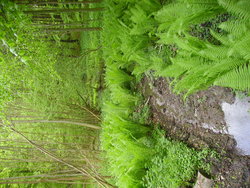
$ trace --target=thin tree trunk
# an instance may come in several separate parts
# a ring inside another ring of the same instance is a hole
[[[77,27],[82,26],[88,24],[86,23],[62,23],[58,24],[54,23],[49,23],[51,24],[32,24],[32,26],[39,27],[57,27],[72,26],[79,26]]]
[[[63,20],[59,19],[55,19],[51,20],[53,19],[41,18],[33,18],[31,19],[33,23],[47,23],[45,24],[49,23],[47,24],[59,23],[63,23]]]
[[[53,162],[57,162],[55,161],[54,160],[50,158],[51,159],[29,159],[13,158],[0,158],[0,162],[3,163],[19,163],[23,162],[32,163],[49,162],[49,163]],[[75,161],[80,162],[87,161],[84,159],[76,159],[68,158],[64,158],[64,160],[73,162]],[[96,162],[98,161],[93,160]],[[90,161],[92,161],[91,159]]]
[[[39,136],[43,135],[44,137],[44,134],[40,133],[33,132],[23,131],[23,133],[28,134],[35,135],[39,135]],[[73,138],[76,138],[74,137],[78,138],[80,136],[84,136],[81,134],[77,135],[76,133],[76,135],[68,134],[63,134],[64,137],[65,136],[69,136]],[[46,135],[50,136],[54,136],[58,137],[62,136],[62,134],[56,134],[50,133],[46,133]],[[88,138],[93,138],[93,136],[88,136]]]
[[[13,181],[0,182],[0,184],[34,184],[43,183],[48,182],[46,183],[50,182],[61,183],[57,181],[59,180],[57,179],[53,180],[42,180],[26,181],[15,181],[11,182]],[[87,182],[60,182],[63,184],[90,184]],[[78,180],[82,180],[79,178],[78,179],[74,179],[74,181]],[[71,180],[73,180],[72,178]]]
[[[78,40],[73,40],[67,39],[69,40],[60,40],[60,42],[67,43],[75,43],[80,41]],[[47,40],[47,42],[57,42],[54,40]]]
[[[83,55],[87,55],[91,53],[91,52],[95,52],[102,48],[102,46],[99,46],[99,47],[95,49],[91,49],[85,52]]]
[[[65,177],[74,177],[81,176],[83,175],[79,173],[77,174],[66,174],[54,175],[44,174],[40,175],[26,176],[15,177],[5,178],[1,178],[0,181],[18,180],[21,179],[37,178],[50,178]],[[89,179],[89,177],[82,177],[82,179]]]
[[[21,152],[21,150],[29,150],[33,151],[35,149],[31,147],[18,147],[4,146],[0,146],[0,150],[6,150],[10,151]],[[78,152],[74,149],[64,149],[52,148],[49,150],[54,151],[62,151],[74,153],[72,152]],[[81,151],[86,152],[100,153],[100,151],[99,150],[85,149],[81,149]]]
[[[29,14],[35,14],[33,15],[42,14],[58,13],[65,13],[80,12],[95,12],[104,11],[104,8],[103,7],[99,7],[97,8],[86,8],[70,9],[55,9],[39,10],[32,10],[24,11],[24,13]]]
[[[78,1],[74,2],[70,1],[66,2],[68,1],[64,2],[52,1],[48,1],[32,2],[28,2],[30,3],[24,2],[19,2],[16,4],[25,5],[60,5],[75,4],[88,4],[95,3],[99,3],[102,1],[100,0],[94,0],[90,1],[86,0],[88,1]]]
[[[58,145],[58,144],[66,146],[75,146],[76,143],[70,142],[72,143],[68,143],[64,142],[66,143],[58,142],[54,143],[52,142],[44,141],[34,140],[36,143],[36,141],[44,145],[46,144],[49,145]],[[5,142],[10,143],[14,142],[16,144],[14,145],[25,143],[27,144],[28,143],[22,140],[14,139],[0,139],[0,142]],[[80,143],[81,145],[82,147],[82,143]]]
[[[98,178],[89,173],[86,169],[82,168],[79,168],[74,165],[67,162],[62,159],[59,158],[55,155],[44,148],[43,148],[30,140],[24,135],[23,134],[12,127],[10,127],[11,130],[19,135],[23,138],[29,143],[37,149],[46,155],[47,155],[53,159],[81,173],[85,176],[85,175],[96,181],[100,186],[104,187],[108,186],[111,187],[115,187],[104,180]]]
[[[71,32],[75,32],[90,31],[99,31],[103,29],[100,27],[88,27],[86,28],[59,28],[61,29],[55,28],[47,29],[41,32],[49,33],[58,32],[68,33]]]
[[[42,120],[14,120],[11,122],[16,123],[56,123],[71,124],[77,125],[90,128],[100,130],[101,128],[101,127],[94,125],[85,123],[77,122],[68,121],[60,120],[46,120],[40,119]]]

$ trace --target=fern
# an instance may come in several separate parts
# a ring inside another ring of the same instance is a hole
[[[216,39],[221,42],[221,44],[225,45],[226,46],[231,44],[231,43],[228,39],[228,37],[223,34],[221,34],[212,30],[210,30],[211,35]]]
[[[228,11],[232,13],[242,19],[250,19],[250,1],[248,0],[218,0],[218,3]]]
[[[234,39],[233,37],[232,39],[236,40],[246,33],[249,29],[249,24],[247,24],[246,20],[237,19],[234,19],[230,20],[226,22],[221,23],[219,27],[225,31],[232,35],[234,35]]]
[[[250,55],[250,34],[248,33],[250,22],[248,18],[250,5],[248,1],[243,0],[239,1],[225,1],[221,0],[215,1],[206,1],[203,3],[199,0],[180,0],[166,6],[156,14],[156,20],[160,22],[157,35],[160,39],[157,43],[169,45],[175,43],[178,47],[178,51],[176,56],[171,59],[172,64],[163,70],[159,70],[156,75],[175,77],[175,85],[174,90],[178,93],[186,92],[186,96],[201,89],[205,89],[212,85],[215,81],[229,72],[237,69],[245,65],[249,61]],[[218,26],[222,29],[222,33],[210,30],[210,34],[220,42],[216,45],[193,36],[189,33],[190,25],[194,24],[198,24],[217,16],[216,15],[227,12],[234,14],[228,20]]]
[[[246,33],[244,37],[242,37],[242,39],[237,41],[236,43],[232,44],[232,46],[230,50],[230,53],[233,53],[234,52],[239,54],[242,58],[246,60],[250,60],[250,33]]]
[[[226,74],[219,78],[214,82],[214,84],[220,86],[229,87],[244,91],[250,91],[250,70],[249,66],[245,65],[233,70],[232,70]]]

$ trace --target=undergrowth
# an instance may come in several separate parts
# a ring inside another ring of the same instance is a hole
[[[107,58],[109,60],[113,59],[118,62],[120,66],[130,72],[137,77],[151,70],[155,70],[155,76],[162,76],[175,78],[172,84],[176,93],[185,93],[184,98],[199,90],[206,89],[210,86],[217,85],[229,87],[240,90],[249,91],[249,70],[248,66],[249,62],[249,35],[247,31],[250,24],[249,19],[250,15],[249,10],[250,5],[248,0],[235,1],[213,0],[204,2],[199,0],[178,0],[168,1],[163,4],[156,0],[146,0],[138,2],[132,0],[119,2],[112,0],[107,0],[106,3],[110,11],[105,17],[104,26],[105,34],[104,38],[108,38],[110,42],[106,51],[109,55]]]
[[[62,181],[60,183],[60,178],[53,182],[45,177],[51,177],[66,170],[66,173],[68,169],[65,163],[70,163],[81,168],[85,168],[88,159],[95,161],[95,168],[99,168],[99,145],[97,140],[99,131],[91,130],[83,126],[77,126],[72,122],[84,122],[86,123],[99,125],[99,118],[92,109],[87,106],[88,102],[84,101],[86,92],[84,85],[83,74],[86,68],[82,53],[79,54],[79,46],[76,33],[70,33],[53,35],[49,34],[45,36],[44,30],[49,28],[40,28],[41,20],[38,24],[32,22],[31,17],[22,12],[24,7],[17,5],[13,1],[3,0],[0,3],[0,76],[1,89],[0,93],[1,143],[1,156],[2,156],[0,168],[1,174],[1,187],[67,187],[71,186]],[[16,128],[29,139],[38,145],[49,150],[53,155],[63,159],[64,164],[61,164],[51,159],[48,155],[44,155],[14,132],[8,129],[9,125]],[[86,14],[77,12],[70,14],[61,13],[62,22],[69,23],[81,21],[85,21],[81,15]],[[82,187],[83,182],[73,178],[69,180],[73,187]],[[42,7],[35,6],[34,9],[39,9],[55,8],[55,6],[43,5]],[[84,184],[93,184],[92,180],[84,180]],[[46,18],[51,23],[58,25],[52,19]],[[71,40],[76,42],[65,43],[65,41]],[[33,3],[28,1],[23,2],[19,1],[19,3]],[[62,177],[65,175],[61,174],[56,177]],[[66,182],[70,174],[66,175]],[[52,18],[54,14],[49,14]]]
[[[204,161],[208,155],[215,157],[217,157],[215,152],[211,151],[208,149],[204,149],[198,152],[188,147],[184,144],[180,142],[174,141],[169,140],[164,137],[164,132],[159,130],[155,130],[153,134],[153,138],[155,139],[155,154],[150,161],[145,165],[147,169],[146,174],[143,179],[143,183],[144,187],[152,188],[159,187],[172,187],[170,188],[185,186],[191,186],[193,181],[195,181],[194,177],[196,177],[197,169],[205,171],[209,173],[210,169],[210,165]]]
[[[148,45],[148,51],[152,50],[149,41],[146,36],[140,35],[134,38],[138,43],[134,46],[132,38],[129,33],[129,28],[124,25],[120,19],[129,19],[130,15],[129,12],[124,13],[117,11],[110,11],[105,15],[104,26],[104,31],[102,37],[105,48],[103,50],[106,68],[105,81],[107,89],[102,110],[103,121],[102,125],[103,129],[101,135],[102,148],[105,150],[108,161],[108,170],[114,178],[114,181],[118,187],[133,187],[154,186],[158,176],[163,177],[168,170],[155,172],[154,170],[157,166],[154,162],[158,156],[165,156],[164,160],[171,159],[176,162],[176,166],[169,169],[169,177],[175,173],[178,168],[178,176],[172,179],[164,179],[162,183],[164,185],[170,184],[175,185],[184,185],[189,182],[200,168],[202,169],[206,166],[204,161],[205,155],[202,158],[198,151],[194,151],[179,143],[168,141],[162,142],[166,139],[162,135],[155,133],[158,136],[152,137],[152,127],[144,124],[140,124],[140,119],[133,117],[136,108],[139,104],[140,98],[133,88],[141,73],[146,71],[146,66],[142,64],[148,62],[139,55],[147,54],[141,49]],[[144,1],[140,3],[146,7],[153,4],[153,7],[146,8],[150,11],[161,5],[156,2]],[[128,5],[122,3],[115,4],[109,0],[111,9],[119,8],[120,11]],[[186,169],[186,176],[180,178],[183,169]],[[160,58],[155,55],[153,58],[156,63]],[[166,164],[159,164],[162,168],[166,168]],[[188,164],[180,163],[185,160],[189,162]],[[165,155],[170,154],[176,157]],[[173,149],[168,151],[168,147]],[[179,155],[180,159],[176,160]],[[180,165],[177,169],[174,168]]]
[[[104,32],[102,33],[103,53],[105,61],[106,71],[105,78],[108,96],[104,100],[104,104],[102,112],[103,116],[102,147],[106,152],[106,156],[109,161],[109,170],[115,178],[116,185],[120,187],[178,187],[188,185],[192,181],[198,169],[209,169],[202,159],[214,153],[208,150],[195,151],[180,143],[168,140],[161,136],[151,137],[152,128],[146,125],[134,114],[138,101],[138,97],[134,91],[132,83],[141,79],[143,75],[153,71],[154,76],[170,77],[175,93],[184,93],[184,98],[197,91],[214,85],[225,86],[250,92],[249,58],[250,44],[248,29],[250,25],[249,19],[250,15],[250,2],[246,0],[226,0],[176,0],[168,1],[146,0],[139,1],[131,0],[120,1],[116,0],[105,0],[107,11],[104,17]]]

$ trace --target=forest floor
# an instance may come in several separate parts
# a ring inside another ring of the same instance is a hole
[[[250,156],[244,155],[239,150],[237,147],[237,142],[232,135],[227,132],[228,129],[221,103],[225,102],[230,104],[234,103],[236,97],[234,93],[231,89],[214,86],[207,90],[198,92],[192,95],[184,102],[182,97],[175,94],[170,90],[169,81],[165,78],[154,78],[150,76],[145,76],[142,80],[138,87],[140,91],[144,96],[151,110],[151,114],[148,120],[153,124],[159,124],[166,132],[166,136],[169,138],[187,143],[188,145],[197,149],[200,149],[208,147],[214,149],[221,155],[221,159],[209,159],[212,164],[212,176],[216,183],[224,187],[250,187]]]

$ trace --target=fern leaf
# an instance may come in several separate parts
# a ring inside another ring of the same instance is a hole
[[[167,68],[157,73],[159,76],[170,77],[178,77],[182,75],[182,74],[186,72],[186,69],[177,64],[174,64],[167,67]]]
[[[218,3],[227,10],[237,16],[238,16],[243,19],[250,19],[250,1],[248,0],[218,0]]]
[[[234,69],[245,64],[246,62],[245,60],[236,58],[226,58],[228,59],[221,60],[221,61],[217,63],[206,71],[204,72],[204,76],[205,76],[209,79],[214,79],[224,74],[229,71]]]
[[[228,40],[230,39],[225,35],[218,33],[212,30],[210,30],[211,35],[216,39],[222,43],[224,45],[229,45],[232,43]]]
[[[249,31],[249,25],[245,20],[241,20],[237,19],[238,20],[233,19],[235,20],[230,20],[226,22],[221,23],[219,27],[223,30],[229,33],[230,35],[230,41],[235,41],[241,37],[247,32]]]
[[[246,60],[250,60],[250,33],[246,33],[246,34],[242,39],[238,41],[233,45],[232,46],[230,51],[234,51],[238,53],[242,58]]]
[[[245,91],[250,91],[250,70],[249,66],[245,65],[243,66],[242,66],[229,72],[216,80],[214,84],[219,86],[228,87]]]

